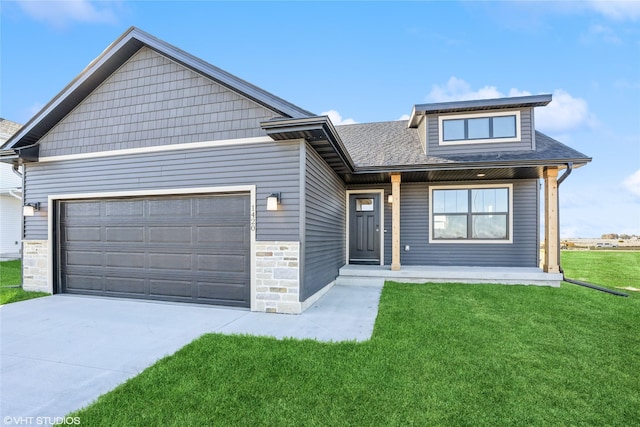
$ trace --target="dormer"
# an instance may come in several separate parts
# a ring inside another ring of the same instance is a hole
[[[551,94],[540,95],[424,104],[414,105],[409,121],[409,128],[417,128],[420,140],[425,153],[430,156],[509,151],[529,151],[535,149],[534,108],[548,105],[552,98]]]

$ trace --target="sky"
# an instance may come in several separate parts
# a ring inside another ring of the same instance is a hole
[[[407,119],[413,105],[422,103],[549,93],[554,100],[546,107],[536,109],[536,128],[594,159],[589,165],[575,170],[560,186],[561,237],[598,237],[606,233],[640,234],[640,1],[547,1],[455,2],[417,1],[407,2],[327,1],[323,2],[111,1],[70,0],[66,1],[0,1],[0,117],[24,124],[58,93],[113,41],[132,25],[316,114],[328,114],[335,125]]]

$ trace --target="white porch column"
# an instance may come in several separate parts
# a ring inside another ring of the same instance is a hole
[[[391,270],[396,271],[401,270],[400,257],[400,184],[401,180],[399,172],[391,175],[392,191],[393,202],[392,203],[392,259]]]
[[[544,238],[544,246],[545,250],[543,262],[543,268],[544,272],[553,273],[559,273],[559,268],[558,259],[559,254],[558,239],[559,228],[558,219],[558,187],[557,183],[558,167],[546,167],[543,174],[544,182],[545,223]]]

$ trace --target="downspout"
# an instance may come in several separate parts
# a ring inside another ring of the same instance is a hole
[[[559,267],[559,270],[563,277],[563,281],[581,286],[622,297],[628,297],[628,294],[627,294],[610,289],[602,287],[589,283],[572,279],[566,277],[560,261],[561,257],[560,242],[561,241],[559,229],[560,221],[560,214],[559,203],[558,201],[557,218],[558,227],[557,244],[558,251],[557,259],[557,263]],[[567,169],[563,175],[557,180],[557,195],[559,199],[559,189],[560,185],[571,173],[573,169],[573,163],[569,162],[567,165]]]
[[[20,177],[22,183],[23,174],[18,170],[19,166],[19,163],[14,163],[12,166],[12,171],[19,177]],[[9,189],[9,194],[19,200],[22,201],[23,197],[22,196],[22,189],[20,189],[20,195],[14,193],[14,191],[19,190],[17,189]]]
[[[13,163],[12,167],[12,171],[18,176],[22,179],[23,175],[18,169],[20,165],[20,164],[16,162],[17,163]]]

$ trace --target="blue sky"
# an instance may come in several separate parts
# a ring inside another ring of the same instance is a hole
[[[561,186],[561,233],[563,237],[592,237],[607,233],[640,234],[640,2],[583,1],[491,2],[226,2],[193,1],[12,1],[2,0],[0,24],[0,117],[24,124],[112,42],[133,25],[308,110],[329,115],[335,123],[388,121],[406,117],[416,103],[543,93],[553,93],[553,103],[536,111],[536,128],[594,158],[592,163],[575,171]]]

